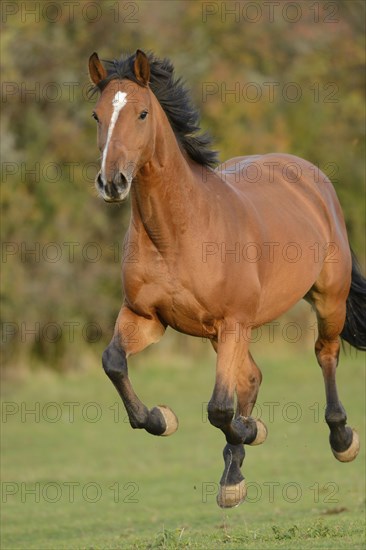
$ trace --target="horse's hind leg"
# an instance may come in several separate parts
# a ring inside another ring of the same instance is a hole
[[[347,418],[346,413],[339,399],[336,382],[336,375],[340,346],[339,335],[344,325],[346,310],[346,300],[340,291],[333,294],[315,291],[313,298],[318,320],[318,336],[315,346],[315,351],[319,365],[322,369],[324,379],[326,396],[326,407],[325,418],[330,430],[330,443],[333,454],[340,462],[348,462],[355,459],[359,450],[359,439],[357,433],[346,425]]]

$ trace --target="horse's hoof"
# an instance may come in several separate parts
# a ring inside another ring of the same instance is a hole
[[[163,417],[165,422],[166,427],[164,432],[159,435],[164,436],[168,436],[172,434],[177,431],[178,427],[179,424],[178,419],[174,412],[168,407],[166,406],[161,405],[156,407],[159,410]]]
[[[352,428],[353,435],[352,442],[349,448],[344,451],[340,452],[335,451],[332,447],[332,452],[336,459],[342,462],[350,462],[354,460],[358,454],[360,447],[360,443],[358,433]]]
[[[237,507],[240,503],[244,501],[247,493],[245,482],[245,480],[241,480],[238,484],[234,485],[220,485],[219,492],[217,496],[217,503],[219,507],[224,508],[228,508]]]
[[[257,428],[257,433],[256,437],[252,443],[248,444],[252,446],[261,444],[266,440],[267,436],[267,428],[265,424],[259,419],[255,419]]]

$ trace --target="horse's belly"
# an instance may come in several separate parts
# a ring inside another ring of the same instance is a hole
[[[216,334],[216,324],[213,315],[196,298],[191,291],[180,288],[169,294],[164,294],[155,306],[160,318],[169,326],[178,331],[192,336],[201,337],[214,337]]]
[[[137,284],[132,280],[125,280],[125,300],[130,308],[137,314],[143,316],[148,316],[152,314],[158,314],[159,318],[167,325],[180,332],[190,335],[200,337],[212,337],[216,335],[216,324],[214,318],[213,312],[208,310],[194,295],[192,291],[185,288],[182,284],[178,284],[176,279],[174,282],[168,277],[159,277],[159,280],[153,280],[141,284]]]

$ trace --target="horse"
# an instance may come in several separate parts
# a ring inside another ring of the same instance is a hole
[[[251,416],[262,379],[261,372],[249,350],[252,330],[279,317],[302,298],[310,303],[316,311],[318,330],[314,351],[324,377],[326,400],[325,418],[330,430],[330,445],[335,458],[342,462],[352,461],[359,452],[359,438],[356,431],[346,424],[346,413],[338,397],[336,374],[341,338],[360,350],[366,350],[366,282],[349,244],[342,211],[331,181],[309,161],[287,154],[262,154],[232,158],[220,165],[209,135],[200,131],[198,111],[192,106],[189,90],[175,74],[172,62],[138,50],[132,55],[122,55],[120,59],[101,61],[96,52],[89,57],[89,73],[92,83],[91,92],[99,95],[92,115],[97,121],[101,167],[95,182],[98,193],[108,203],[118,203],[131,196],[131,215],[124,248],[138,250],[138,263],[122,261],[123,302],[117,318],[112,339],[102,356],[103,368],[122,399],[132,428],[143,429],[152,435],[169,436],[178,429],[178,418],[168,406],[158,406],[148,409],[138,398],[129,379],[127,359],[161,338],[168,326],[185,334],[209,339],[217,355],[215,384],[207,409],[209,422],[225,434],[224,467],[217,497],[218,506],[225,508],[237,506],[246,498],[246,488],[241,469],[245,454],[244,445],[257,445],[266,441],[267,429],[262,420]]]

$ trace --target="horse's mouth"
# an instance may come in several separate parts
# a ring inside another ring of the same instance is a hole
[[[120,197],[120,196],[115,198],[111,198],[104,195],[102,195],[103,200],[107,203],[118,203],[123,202],[126,200],[127,196],[125,197]]]
[[[129,187],[122,191],[117,189],[117,191],[113,190],[111,194],[104,191],[100,194],[105,202],[110,203],[122,202],[126,200],[128,196],[129,192]]]

